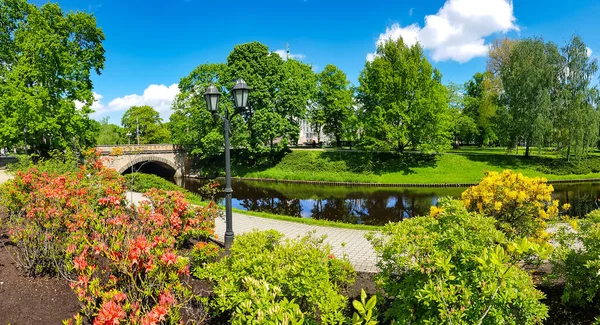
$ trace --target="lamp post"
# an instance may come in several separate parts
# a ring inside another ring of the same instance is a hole
[[[230,248],[234,239],[234,234],[232,226],[232,194],[230,166],[230,119],[236,114],[247,107],[248,97],[250,89],[246,83],[240,78],[231,91],[235,105],[235,112],[230,116],[226,109],[223,116],[218,114],[218,107],[221,94],[215,85],[211,84],[204,92],[204,96],[208,109],[212,114],[220,117],[224,124],[225,158],[225,165],[226,181],[225,185],[226,203],[226,221],[225,244],[226,249]]]
[[[128,132],[126,135],[128,138],[128,145],[130,145],[132,133]]]

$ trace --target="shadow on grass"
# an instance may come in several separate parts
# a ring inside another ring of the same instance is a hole
[[[560,175],[572,175],[596,173],[600,172],[600,158],[595,157],[591,157],[575,160],[568,161],[564,158],[559,158],[532,156],[528,157],[523,156],[491,154],[488,155],[482,154],[455,153],[463,156],[472,161],[488,163],[490,165],[504,169],[525,170],[523,169],[533,170],[547,174]]]
[[[363,152],[353,151],[349,152],[339,151],[326,151],[321,154],[321,158],[333,162],[344,162],[347,167],[347,171],[355,173],[372,173],[378,175],[389,173],[394,173],[401,172],[406,175],[415,173],[414,168],[419,167],[435,167],[437,163],[436,155],[431,154],[413,153],[397,154],[389,152]]]

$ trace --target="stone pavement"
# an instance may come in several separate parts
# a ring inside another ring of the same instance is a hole
[[[236,236],[254,229],[263,230],[276,230],[282,233],[288,238],[294,238],[299,236],[303,236],[314,231],[316,236],[326,236],[324,242],[330,245],[332,249],[332,253],[337,257],[346,256],[354,267],[356,271],[373,273],[379,271],[376,266],[377,258],[375,253],[370,243],[366,240],[365,235],[370,231],[339,228],[309,225],[298,223],[251,216],[233,212],[233,229]],[[224,218],[219,218],[215,221],[216,227],[215,231],[219,238],[223,238],[225,231],[225,222]],[[131,202],[138,202],[144,199],[140,193],[128,192],[127,196]]]

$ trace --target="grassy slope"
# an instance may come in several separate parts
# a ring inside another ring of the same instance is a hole
[[[365,153],[355,152],[313,151],[295,151],[285,156],[277,165],[270,168],[258,171],[248,170],[239,170],[236,176],[277,179],[345,182],[385,183],[474,183],[479,182],[486,172],[512,169],[531,177],[545,177],[550,180],[600,178],[600,173],[593,173],[558,175],[545,173],[539,170],[553,162],[554,158],[539,158],[527,159],[521,156],[507,155],[500,153],[489,153],[447,154],[435,156],[419,155],[405,159],[395,158],[373,159],[365,158]]]

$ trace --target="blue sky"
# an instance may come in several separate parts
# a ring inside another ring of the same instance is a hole
[[[600,36],[595,32],[600,27],[596,19],[600,16],[600,1],[584,0],[573,1],[555,0],[437,0],[334,1],[324,0],[247,1],[153,0],[149,1],[129,0],[58,0],[63,10],[93,12],[105,34],[106,64],[101,76],[94,76],[94,91],[97,95],[95,119],[110,116],[110,122],[118,124],[125,109],[132,105],[150,104],[158,109],[165,120],[168,120],[170,103],[177,92],[176,83],[198,65],[209,62],[224,62],[234,45],[255,40],[264,43],[273,51],[285,49],[286,44],[290,44],[291,53],[318,71],[328,64],[334,64],[346,72],[351,82],[356,84],[368,54],[374,52],[378,40],[401,36],[424,44],[428,58],[442,72],[444,83],[452,82],[463,83],[475,73],[485,68],[484,48],[497,37],[518,37],[541,36],[562,46],[575,32],[582,37],[594,55],[600,52]],[[46,1],[33,1],[40,6]]]

